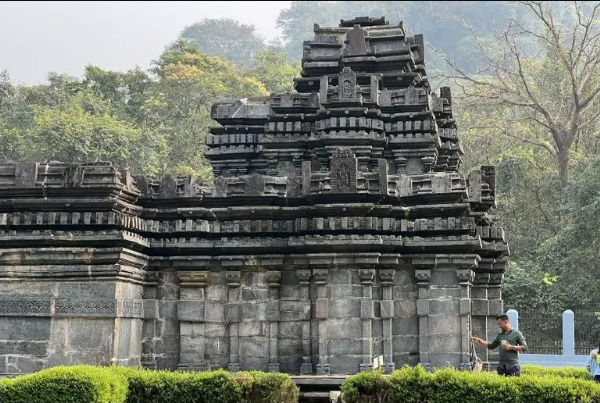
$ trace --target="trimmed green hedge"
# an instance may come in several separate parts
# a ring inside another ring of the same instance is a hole
[[[192,372],[144,371],[132,372],[129,379],[129,390],[126,403],[240,403],[242,396],[242,389],[229,372],[222,371],[200,372],[196,373]]]
[[[242,398],[241,402],[246,403],[294,403],[298,402],[299,394],[299,389],[292,381],[289,375],[281,373],[266,373],[258,371],[251,371],[247,372],[237,372],[232,375],[241,386],[242,394]]]
[[[5,403],[124,403],[127,395],[127,378],[121,374],[117,373],[106,367],[83,366],[66,367],[60,366],[45,370],[39,372],[10,379],[3,379],[0,383],[0,402]]]
[[[496,403],[500,402],[523,403],[593,403],[600,402],[600,385],[587,380],[546,375],[542,376],[530,375],[519,377],[502,377],[492,373],[473,373],[444,368],[428,374],[421,366],[412,368],[406,367],[387,376],[378,371],[362,373],[347,378],[342,387],[343,398],[346,403],[446,403],[450,402],[471,403]]]
[[[539,365],[526,364],[521,366],[521,373],[524,375],[549,376],[590,380],[592,379],[590,372],[586,368],[574,367],[567,367],[555,368],[543,367]]]
[[[11,379],[5,379],[0,382],[0,403],[7,403],[298,403],[299,390],[293,383],[289,375],[278,373],[264,373],[260,371],[231,373],[223,370],[204,372],[180,372],[140,370],[120,367],[73,366],[75,367],[58,367]]]

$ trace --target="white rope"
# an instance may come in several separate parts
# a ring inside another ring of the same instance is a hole
[[[483,368],[483,362],[477,355],[474,342],[471,339],[470,343],[472,351],[473,365],[472,372],[482,372]]]

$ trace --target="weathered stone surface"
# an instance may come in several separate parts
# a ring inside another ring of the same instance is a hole
[[[493,167],[484,166],[465,177],[459,172],[462,151],[453,114],[450,87],[432,93],[425,70],[424,37],[407,34],[403,24],[391,25],[383,18],[362,17],[343,21],[338,28],[315,28],[315,38],[305,42],[301,77],[295,80],[295,93],[221,101],[212,106],[211,117],[219,124],[206,135],[206,152],[215,176],[212,187],[191,176],[132,176],[108,163],[70,164],[61,162],[0,164],[0,376],[18,374],[60,364],[141,365],[148,368],[280,370],[292,373],[351,374],[380,364],[388,371],[405,365],[460,366],[464,351],[466,333],[493,337],[495,315],[503,311],[501,287],[508,251],[503,230],[489,211],[495,207],[496,179]]]
[[[205,306],[204,301],[179,301],[177,307],[177,316],[179,321],[200,322],[205,322]]]
[[[8,317],[0,317],[0,340],[4,340],[17,341],[21,340],[32,341],[45,341],[50,339],[51,335],[51,320],[44,318],[30,318]]]
[[[328,328],[330,331],[328,333],[328,339],[337,342],[341,340],[358,339],[362,338],[362,323],[359,317],[349,317],[346,319],[329,319],[327,322]]]
[[[19,356],[0,356],[0,362],[4,361],[5,365],[3,373],[5,375],[18,375],[30,373],[39,371],[43,369],[47,364],[47,360],[43,358],[34,357],[24,354]]]
[[[362,359],[361,355],[350,356],[352,355],[337,355],[330,358],[330,372],[336,374],[342,374],[355,373],[359,372]]]
[[[360,317],[361,313],[361,300],[357,299],[331,299],[328,303],[328,318],[332,319],[337,318]]]
[[[46,341],[38,342],[40,341],[0,341],[0,355],[20,355],[43,356],[47,355],[47,348],[48,342]]]

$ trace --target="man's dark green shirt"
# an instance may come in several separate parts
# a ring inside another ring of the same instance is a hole
[[[512,350],[505,350],[501,345],[501,341],[505,340],[513,346],[519,345],[523,348],[523,352],[527,351],[527,346],[525,338],[519,330],[511,329],[508,333],[500,332],[495,339],[495,340],[488,345],[488,349],[494,349],[500,346],[499,353],[499,366],[505,366],[505,368],[509,369],[519,364],[519,352]]]

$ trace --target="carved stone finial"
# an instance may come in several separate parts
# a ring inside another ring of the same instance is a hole
[[[38,175],[39,164],[37,163],[21,162],[23,163],[15,163],[15,188],[34,188]]]
[[[451,88],[447,86],[445,86],[440,88],[440,98],[444,98],[448,100],[449,105],[452,105],[452,101]]]

